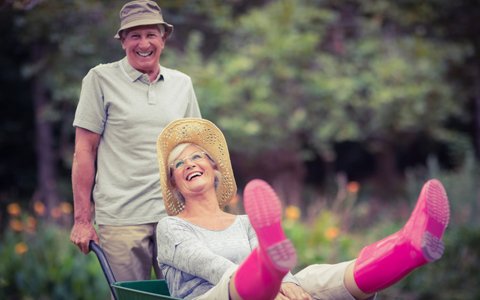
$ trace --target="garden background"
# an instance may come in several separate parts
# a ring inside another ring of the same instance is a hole
[[[363,246],[398,230],[408,217],[424,181],[433,176],[443,181],[451,202],[451,222],[445,237],[445,255],[440,261],[416,271],[401,282],[379,294],[379,299],[480,299],[479,159],[480,155],[480,4],[477,0],[371,1],[349,0],[230,0],[182,1],[165,0],[160,2],[166,20],[176,28],[161,58],[161,64],[183,71],[192,77],[203,116],[215,122],[225,133],[230,149],[240,196],[229,207],[230,211],[242,212],[241,191],[247,181],[256,177],[265,179],[273,185],[284,203],[285,228],[299,251],[299,268],[313,262],[333,263],[354,258]],[[0,299],[109,299],[107,283],[93,254],[83,255],[69,242],[69,231],[72,224],[72,200],[70,176],[74,139],[72,123],[82,78],[92,66],[123,58],[122,46],[112,38],[118,27],[118,13],[124,1],[62,0],[1,0],[0,5],[0,96]]]

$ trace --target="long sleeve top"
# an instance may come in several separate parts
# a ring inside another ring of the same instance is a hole
[[[169,290],[172,296],[187,299],[191,299],[203,294],[219,282],[223,274],[231,268],[239,265],[251,252],[259,244],[255,232],[246,215],[236,216],[235,222],[226,229],[217,231],[203,228],[188,222],[178,217],[165,217],[157,225],[158,262],[165,278],[168,282]],[[289,272],[283,282],[298,282]]]

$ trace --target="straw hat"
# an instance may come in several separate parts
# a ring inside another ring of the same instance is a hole
[[[116,34],[113,38],[120,39],[120,32],[123,30],[134,27],[144,25],[149,25],[160,24],[164,25],[165,29],[165,33],[167,37],[173,32],[173,26],[169,24],[164,21],[161,9],[156,2],[148,0],[135,0],[127,3],[123,6],[120,12],[120,27]]]
[[[226,141],[220,129],[211,122],[205,119],[195,118],[185,118],[176,120],[167,125],[160,134],[157,140],[157,155],[160,172],[160,183],[166,210],[169,215],[176,215],[184,209],[184,204],[180,199],[176,198],[169,177],[169,172],[168,157],[171,151],[178,145],[184,143],[192,143],[198,145],[206,151],[216,163],[221,176],[219,179],[219,184],[216,190],[219,205],[222,209],[235,195],[237,190]]]

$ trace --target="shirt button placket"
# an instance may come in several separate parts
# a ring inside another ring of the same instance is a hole
[[[149,84],[148,91],[148,104],[153,105],[157,104],[156,103],[156,94],[155,92],[152,84]]]

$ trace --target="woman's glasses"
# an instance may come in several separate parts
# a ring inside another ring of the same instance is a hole
[[[190,160],[192,162],[196,162],[205,158],[207,153],[199,151],[197,152],[195,152],[187,156],[182,159],[178,159],[174,161],[171,165],[172,168],[176,170],[177,170],[184,167],[187,160]]]

